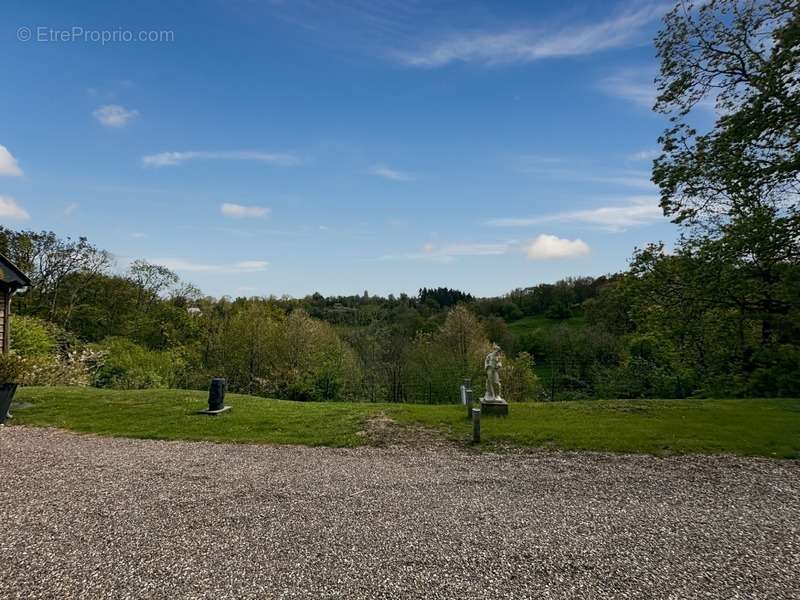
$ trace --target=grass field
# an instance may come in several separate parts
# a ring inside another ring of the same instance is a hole
[[[20,388],[15,401],[30,405],[15,409],[12,424],[59,427],[85,433],[142,438],[315,445],[343,447],[370,444],[369,418],[386,415],[399,426],[422,425],[437,430],[455,442],[467,444],[471,430],[463,407],[455,405],[407,405],[338,403],[300,403],[229,394],[226,401],[234,410],[214,418],[195,414],[207,404],[205,391],[163,390],[118,391],[80,388]],[[726,453],[800,459],[800,399],[743,399],[739,400],[674,400],[588,401],[511,404],[509,418],[483,418],[483,448],[493,448],[496,444],[557,449],[666,454],[699,453]]]
[[[556,327],[560,325],[565,325],[569,327],[580,327],[586,324],[585,317],[582,315],[563,320],[555,320],[546,318],[544,315],[535,315],[508,322],[508,329],[514,335],[526,334],[538,329],[547,329]]]

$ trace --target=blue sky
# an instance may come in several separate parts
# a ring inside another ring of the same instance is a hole
[[[661,217],[648,171],[665,119],[650,112],[657,64],[652,43],[666,5],[645,0],[613,2],[406,2],[381,0],[341,3],[320,1],[24,2],[13,0],[0,7],[0,55],[4,66],[0,98],[0,223],[16,228],[51,229],[62,235],[84,236],[115,255],[119,270],[135,257],[163,263],[213,295],[397,293],[440,284],[487,296],[572,275],[597,275],[624,269],[635,245],[676,238],[676,228]],[[129,41],[143,34],[153,41]]]

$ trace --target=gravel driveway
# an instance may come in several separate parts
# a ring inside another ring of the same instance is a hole
[[[8,598],[412,598],[800,598],[800,462],[724,457],[686,457],[663,459],[644,456],[565,453],[475,455],[456,448],[371,448],[348,450],[106,439],[47,429],[0,427],[0,598]]]

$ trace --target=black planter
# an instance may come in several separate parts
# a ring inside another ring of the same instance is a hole
[[[4,384],[0,384],[0,423],[2,423],[8,418],[11,404],[17,388],[17,384],[8,383]]]

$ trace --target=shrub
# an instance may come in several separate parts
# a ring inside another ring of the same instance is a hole
[[[24,363],[20,357],[9,353],[2,353],[0,356],[0,384],[13,383],[19,383],[24,371]]]
[[[155,351],[145,348],[125,338],[108,338],[93,346],[94,350],[102,352],[106,358],[96,371],[93,382],[96,387],[104,387],[118,389],[138,389],[174,387],[186,363],[180,351],[172,350]]]
[[[448,312],[444,323],[440,329],[433,333],[419,333],[409,352],[409,367],[405,384],[407,391],[406,396],[409,401],[421,403],[446,403],[459,401],[459,387],[464,379],[473,381],[476,398],[482,394],[484,386],[483,367],[484,358],[491,348],[483,326],[477,318],[462,305]]]
[[[523,352],[514,357],[503,357],[503,367],[500,372],[503,398],[509,401],[523,401],[536,399],[542,397],[543,390],[539,380],[533,370],[534,361],[530,354]]]
[[[19,357],[37,357],[53,355],[57,348],[56,336],[52,325],[40,319],[33,317],[14,315],[11,320],[10,339],[11,348]]]
[[[626,357],[620,366],[608,368],[598,367],[595,373],[595,396],[601,398],[681,398],[686,397],[692,388],[689,377],[672,371],[669,366],[641,356]]]
[[[25,369],[19,382],[25,385],[46,386],[89,386],[93,382],[96,372],[102,365],[105,357],[104,353],[88,348],[68,351],[57,354],[33,356],[21,359]]]

